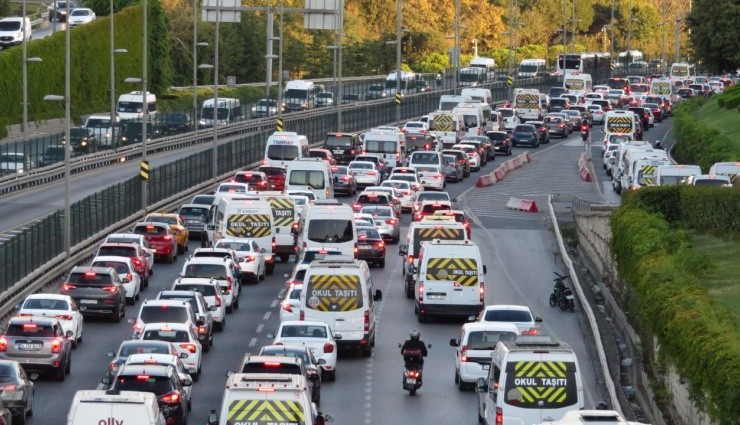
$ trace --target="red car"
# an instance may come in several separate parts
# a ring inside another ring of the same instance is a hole
[[[336,165],[336,160],[330,150],[317,148],[313,148],[309,150],[309,157],[314,158],[319,158],[326,162],[331,166]]]
[[[166,223],[150,222],[140,222],[135,224],[132,233],[137,234],[144,235],[151,248],[154,250],[155,257],[163,258],[168,263],[172,263],[177,260],[177,242],[174,235]]]
[[[268,182],[273,186],[273,190],[279,191],[283,191],[285,188],[285,182],[287,173],[286,169],[282,167],[272,166],[262,166],[257,170],[266,174]]]
[[[269,180],[265,172],[258,171],[237,171],[235,175],[230,180],[230,182],[241,183],[248,183],[250,190],[265,191],[270,191],[275,190],[274,185]]]

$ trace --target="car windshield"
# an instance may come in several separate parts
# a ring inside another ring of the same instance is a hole
[[[120,112],[142,112],[142,102],[119,101],[117,111]]]
[[[349,174],[349,170],[347,167],[341,166],[336,166],[338,167],[333,167],[331,170],[332,175],[342,176],[347,175]]]
[[[152,305],[148,306],[143,306],[140,313],[139,318],[145,323],[185,323],[188,319],[187,310],[181,306],[161,305]]]
[[[161,343],[151,343],[153,342],[144,343],[136,341],[138,342],[126,343],[120,347],[117,357],[124,359],[133,354],[171,354],[169,344]]]
[[[178,330],[174,330],[169,328],[161,328],[159,329],[145,330],[141,338],[143,340],[160,340],[170,342],[189,342],[189,336],[187,331]]]
[[[352,140],[351,136],[345,135],[331,135],[326,138],[325,142],[325,146],[332,148],[348,148],[352,146]]]
[[[357,203],[362,204],[376,204],[385,205],[390,203],[387,197],[382,195],[376,194],[362,194],[357,198]]]
[[[341,252],[337,251],[325,251],[327,250],[318,251],[308,250],[304,252],[301,262],[307,264],[315,260],[324,260],[327,256],[336,255],[341,255]]]
[[[260,174],[247,173],[238,173],[234,176],[233,181],[239,183],[257,183],[262,182],[263,178]]]
[[[425,201],[449,201],[450,199],[448,194],[444,192],[420,192],[416,200],[420,202]]]
[[[267,152],[267,157],[272,160],[282,160],[289,161],[294,159],[298,157],[300,151],[298,146],[286,145],[269,145]]]
[[[288,184],[293,185],[306,185],[313,189],[324,189],[325,185],[324,172],[317,170],[291,170]]]
[[[315,219],[309,221],[308,228],[308,239],[314,242],[333,243],[341,243],[351,241],[354,237],[352,224],[351,220],[333,219]]]
[[[183,207],[179,210],[179,214],[184,217],[205,219],[207,217],[208,209],[195,207]]]
[[[493,322],[532,322],[533,320],[531,315],[528,311],[524,310],[490,310],[485,312],[484,321]]]
[[[136,257],[137,255],[136,248],[132,246],[104,246],[100,247],[97,253],[98,256],[113,256]]]
[[[17,31],[21,29],[21,25],[20,21],[3,21],[1,22],[0,23],[0,31]]]
[[[488,331],[479,331],[471,332],[468,337],[467,344],[468,350],[493,350],[499,341],[510,341],[516,339],[516,333],[512,332],[487,330]]]
[[[367,206],[362,208],[361,213],[365,213],[380,217],[393,217],[392,208],[383,207]]]

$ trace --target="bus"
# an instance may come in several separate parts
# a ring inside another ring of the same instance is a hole
[[[630,50],[619,53],[618,58],[618,62],[623,68],[628,68],[630,63],[635,62],[644,62],[644,57],[642,52],[638,50]]]
[[[546,71],[546,63],[545,59],[525,59],[520,62],[519,72],[517,76],[520,78],[527,78],[536,77],[540,73]]]
[[[597,53],[585,53],[563,54],[559,55],[556,65],[555,75],[560,76],[564,76],[573,73],[588,73],[595,77],[602,75],[607,75],[610,71],[610,66],[611,58],[609,53],[595,52]]]
[[[412,72],[403,71],[399,72],[392,72],[386,77],[385,88],[389,96],[394,96],[397,88],[397,76],[400,74],[400,93],[403,94],[411,93],[416,85],[416,75]]]

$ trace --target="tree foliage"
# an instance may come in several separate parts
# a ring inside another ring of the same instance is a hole
[[[691,29],[690,39],[695,49],[695,58],[714,71],[732,71],[740,68],[740,49],[738,49],[738,40],[740,40],[740,4],[735,0],[694,0],[692,11],[688,18],[688,24]]]

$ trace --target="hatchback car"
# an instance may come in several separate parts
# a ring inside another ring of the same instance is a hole
[[[451,155],[443,155],[445,176],[447,181],[455,182],[459,182],[464,179],[463,175],[464,173],[462,165],[457,162],[455,156]]]
[[[177,372],[183,387],[183,395],[188,404],[188,409],[191,410],[192,406],[192,385],[185,385],[188,380],[192,383],[192,374],[196,370],[192,368],[189,369],[184,366],[179,356],[166,354],[148,353],[150,354],[132,354],[126,359],[125,366],[132,366],[136,365],[143,366],[153,365],[168,366],[174,367]]]
[[[73,349],[83,340],[84,320],[74,299],[68,295],[44,293],[28,295],[23,302],[15,307],[17,311],[16,315],[20,317],[33,316],[42,316],[55,317],[59,320],[66,335],[69,330],[73,336],[72,341]]]
[[[304,376],[308,382],[311,390],[311,400],[318,406],[320,402],[320,397],[321,379],[320,375],[312,378],[304,363],[302,358],[298,357],[271,356],[253,355],[247,352],[244,356],[239,366],[239,373],[277,373]]]
[[[387,206],[367,205],[362,208],[361,213],[364,213],[372,215],[375,223],[375,226],[382,238],[389,240],[393,243],[398,243],[400,236],[400,220],[394,211],[392,207]]]
[[[349,163],[348,168],[355,178],[358,186],[372,186],[380,184],[382,180],[380,173],[376,168],[374,163],[366,161],[353,161]]]
[[[177,214],[164,212],[165,213],[152,213],[147,215],[144,220],[145,222],[164,223],[168,225],[173,234],[177,244],[177,253],[182,254],[188,250],[189,231],[183,218]]]
[[[547,126],[549,134],[553,135],[557,135],[562,138],[567,138],[568,134],[568,127],[566,123],[562,118],[558,117],[550,116],[545,117],[543,122]]]
[[[269,191],[276,190],[273,184],[269,180],[266,173],[259,171],[237,171],[234,176],[230,178],[230,181],[236,183],[247,183],[252,191]]]
[[[206,230],[207,223],[210,212],[210,207],[205,205],[195,204],[183,204],[178,211],[178,215],[182,217],[186,227],[187,227],[190,239],[200,239],[202,245],[206,242],[208,238]]]
[[[415,167],[419,175],[422,185],[426,189],[442,191],[446,186],[446,178],[443,170],[438,166],[432,166],[424,165]]]
[[[659,123],[663,121],[665,115],[664,110],[661,105],[653,103],[646,103],[643,105],[647,110],[648,108],[651,112],[655,121]]]
[[[120,277],[114,268],[107,267],[74,267],[70,272],[61,286],[61,293],[72,297],[77,304],[83,316],[104,316],[115,322],[119,322],[125,315],[125,291]]]
[[[485,134],[493,144],[493,147],[497,155],[502,154],[509,156],[512,154],[512,150],[511,141],[509,136],[507,132],[503,131],[490,131]]]
[[[323,377],[330,381],[334,381],[336,376],[337,356],[337,345],[330,327],[327,323],[322,322],[302,321],[285,321],[280,324],[273,343],[288,346],[294,345],[307,347],[310,351],[319,361]]]
[[[319,158],[323,161],[327,163],[331,166],[336,165],[337,162],[333,155],[331,151],[327,149],[315,148],[311,148],[313,149],[309,149],[309,157],[314,158]]]
[[[518,305],[488,305],[480,312],[477,318],[476,322],[503,322],[515,324],[520,334],[525,335],[532,335],[538,333],[538,323],[542,322],[541,317],[535,317],[531,312],[528,306]],[[476,318],[471,316],[471,320]]]
[[[357,181],[355,176],[350,171],[348,167],[344,166],[332,166],[330,170],[332,174],[334,193],[339,194],[340,193],[349,196],[354,196],[357,190]]]
[[[156,299],[161,300],[181,300],[188,301],[199,322],[196,329],[197,337],[202,346],[204,352],[209,352],[214,342],[214,325],[213,312],[217,310],[216,306],[211,307],[200,292],[188,290],[163,290],[158,293]]]
[[[399,200],[400,212],[402,213],[405,211],[410,211],[412,207],[414,196],[414,191],[411,187],[411,185],[409,182],[398,180],[391,180],[389,179],[381,183],[380,187],[389,187],[394,188]]]
[[[120,344],[118,350],[106,352],[106,357],[110,359],[107,371],[104,379],[107,378],[109,383],[115,377],[120,369],[125,363],[129,356],[136,354],[166,354],[176,356],[180,356],[172,343],[164,341],[144,341],[136,339],[124,341]]]
[[[194,381],[198,380],[200,375],[202,366],[203,348],[199,340],[197,335],[192,328],[185,323],[150,323],[144,326],[139,339],[144,340],[153,340],[166,341],[172,343],[183,363],[188,368],[194,368],[195,372],[191,375]]]
[[[262,347],[259,352],[259,356],[294,357],[298,358],[302,360],[310,380],[315,382],[323,379],[321,365],[325,360],[318,360],[314,355],[311,348],[304,345],[297,345],[295,344],[287,345],[281,344],[267,345]],[[320,388],[320,385],[314,385],[315,388]]]
[[[260,166],[257,171],[264,172],[267,177],[268,181],[272,184],[273,190],[281,191],[285,189],[285,183],[287,172],[285,168],[276,166]]]
[[[154,250],[149,247],[149,242],[145,239],[143,235],[126,234],[120,234],[121,238],[110,235],[92,256],[124,256],[129,258],[133,261],[136,271],[139,275],[142,281],[142,288],[148,287],[149,276],[153,274],[154,256]],[[142,238],[146,245],[146,247],[135,241],[142,242]],[[130,242],[117,242],[121,240],[127,240]]]
[[[72,347],[71,340],[74,336],[70,330],[65,333],[58,319],[54,317],[13,317],[8,322],[0,338],[0,359],[16,361],[22,364],[25,372],[51,373],[58,381],[64,381],[66,376],[71,371],[72,353]]]
[[[385,268],[385,262],[386,246],[385,242],[376,228],[371,226],[358,224],[356,228],[357,230],[358,253],[356,258],[360,260],[365,260],[369,265],[374,264],[381,268]]]
[[[242,284],[249,282],[254,283],[264,280],[267,273],[267,269],[265,257],[266,248],[260,248],[255,241],[243,238],[235,239],[224,238],[217,241],[214,246],[219,249],[231,249],[236,256],[237,273]],[[241,292],[241,287],[236,288]]]
[[[23,368],[17,361],[11,360],[0,360],[0,387],[2,390],[0,393],[0,399],[7,409],[12,412],[13,424],[24,424],[28,416],[32,415],[34,407],[35,392],[35,388],[34,384]]]
[[[131,233],[144,235],[147,241],[154,252],[156,258],[164,259],[168,263],[172,263],[177,260],[178,250],[178,244],[175,236],[167,224],[152,222],[139,222],[134,225]]]
[[[69,23],[70,27],[74,27],[80,25],[89,23],[95,20],[96,16],[95,12],[91,9],[87,8],[75,8],[70,12]]]
[[[173,284],[171,288],[174,291],[191,291],[200,293],[206,301],[213,318],[213,326],[215,331],[223,331],[226,324],[226,317],[225,304],[222,298],[222,290],[215,280],[207,278],[189,278],[179,277]]]
[[[568,99],[559,97],[551,99],[549,107],[547,112],[559,112],[566,109],[571,105]]]
[[[117,256],[99,256],[94,258],[91,264],[92,267],[101,267],[105,268],[110,267],[114,269],[118,274],[125,292],[126,301],[129,305],[133,305],[140,297],[141,285],[141,280],[131,259],[127,257]]]
[[[528,121],[528,124],[534,125],[538,132],[539,138],[540,143],[545,144],[549,144],[549,129],[543,121]]]
[[[286,291],[280,305],[281,307],[279,313],[280,321],[291,321],[300,319],[301,302],[300,297],[303,287],[303,283],[291,282]]]
[[[431,200],[429,201],[422,201],[418,210],[413,216],[413,221],[419,221],[426,216],[431,215],[439,211],[443,211],[452,210],[451,203],[450,201],[446,201]]]
[[[468,323],[463,325],[459,339],[450,339],[450,346],[455,347],[455,383],[460,391],[474,387],[478,379],[487,377],[491,361],[491,353],[499,341],[513,341],[519,333],[518,328],[513,323]]]
[[[517,125],[512,134],[512,144],[515,148],[519,145],[524,144],[529,145],[535,147],[539,147],[539,133],[537,129],[531,124],[521,124]]]
[[[205,323],[197,318],[189,302],[185,300],[164,299],[160,300],[144,300],[136,319],[130,319],[129,323],[133,324],[132,339],[138,339],[147,324],[156,323],[164,323],[175,324],[179,323],[187,325],[191,330],[196,330],[198,326],[202,326]]]

